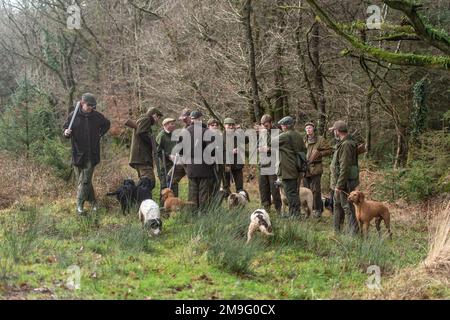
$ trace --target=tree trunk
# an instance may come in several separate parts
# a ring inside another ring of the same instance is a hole
[[[25,121],[25,129],[26,135],[25,139],[26,149],[26,159],[29,159],[30,149],[30,125],[29,121],[30,115],[29,105],[28,98],[28,86],[27,69],[25,69],[25,110],[26,114]]]
[[[251,18],[252,4],[251,0],[246,0],[244,6],[244,12],[242,21],[244,26],[245,32],[246,43],[248,51],[249,67],[249,73],[252,89],[253,109],[253,113],[252,117],[251,122],[255,122],[260,119],[262,115],[261,104],[259,96],[258,84],[257,79],[256,73],[255,50],[252,32],[251,23]]]
[[[138,9],[135,9],[134,20],[134,45],[133,52],[135,56],[134,59],[135,60],[134,65],[134,77],[135,81],[134,88],[134,95],[137,100],[138,109],[141,114],[145,112],[143,104],[142,81],[141,63],[140,36],[141,21],[140,14],[141,14]]]
[[[306,68],[306,63],[303,51],[301,45],[301,28],[303,24],[302,11],[299,11],[299,24],[295,31],[296,52],[299,59],[298,64],[299,62],[299,67],[302,71],[303,79],[305,82],[308,90],[308,94],[311,104],[314,108],[314,110],[318,111],[318,105],[313,91],[311,82],[308,76]],[[300,108],[300,103],[299,106]]]
[[[284,50],[283,44],[280,39],[276,46],[276,50],[275,61],[276,67],[274,72],[275,88],[274,99],[275,97],[275,103],[274,118],[276,121],[282,118],[289,113],[287,91],[285,87],[284,72],[283,62]],[[286,25],[285,15],[279,8],[284,2],[277,0],[277,6],[275,9],[275,14],[277,18],[279,25],[279,32],[281,36],[284,33]]]
[[[323,80],[323,75],[321,70],[320,59],[320,41],[319,26],[318,22],[314,22],[312,29],[311,50],[312,48],[312,61],[314,68],[314,83],[316,88],[317,96],[317,103],[319,114],[318,131],[321,135],[325,135],[326,111],[326,102],[324,85]]]
[[[371,150],[371,139],[372,135],[371,126],[371,107],[373,99],[373,97],[376,91],[374,87],[371,85],[366,96],[366,100],[364,105],[365,123],[366,130],[365,134],[365,138],[366,150],[365,157],[368,158]]]
[[[395,169],[401,168],[405,166],[407,162],[408,148],[407,136],[406,132],[406,128],[401,127],[397,125],[396,124],[397,144],[397,148],[394,166]]]

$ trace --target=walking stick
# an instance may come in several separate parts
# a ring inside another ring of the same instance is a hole
[[[163,166],[162,170],[163,168],[163,173],[162,173],[164,176],[165,185],[167,186],[168,181],[167,180],[167,175],[168,175],[166,163],[166,156],[164,150],[162,150],[162,158]]]
[[[169,186],[169,188],[170,190],[173,182],[173,180],[175,169],[177,162],[179,154],[177,153],[175,156],[174,164],[171,170],[172,172],[171,171],[171,176]]]

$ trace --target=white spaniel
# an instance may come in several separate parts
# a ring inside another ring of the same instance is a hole
[[[153,200],[147,199],[142,202],[139,209],[139,218],[143,226],[148,232],[151,235],[159,235],[162,229],[162,223],[160,215],[160,209],[157,203]]]

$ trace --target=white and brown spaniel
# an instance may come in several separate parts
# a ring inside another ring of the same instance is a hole
[[[269,215],[265,209],[257,209],[251,214],[250,218],[250,222],[248,230],[247,239],[247,244],[251,240],[255,232],[259,230],[262,233],[267,236],[272,236],[273,232],[271,223]]]

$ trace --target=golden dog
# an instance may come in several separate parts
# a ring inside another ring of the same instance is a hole
[[[161,199],[164,204],[165,212],[168,213],[174,212],[179,210],[187,206],[196,205],[192,202],[186,201],[184,201],[177,197],[175,197],[174,193],[170,188],[166,188],[161,191]]]
[[[370,221],[375,218],[375,225],[378,232],[381,236],[380,229],[381,220],[383,220],[387,230],[391,239],[392,237],[392,233],[390,229],[390,213],[387,207],[383,204],[375,201],[365,200],[365,195],[360,191],[352,191],[348,198],[349,202],[353,203],[355,210],[356,218],[358,222],[359,226],[361,232],[366,236],[368,235],[368,230],[370,225]]]

